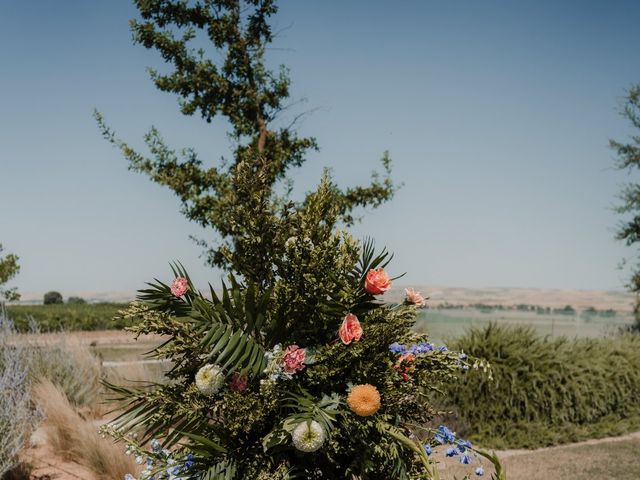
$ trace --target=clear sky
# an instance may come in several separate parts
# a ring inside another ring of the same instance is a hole
[[[622,289],[626,277],[616,266],[629,251],[613,239],[617,219],[611,208],[626,174],[612,169],[613,155],[607,146],[609,138],[625,139],[632,132],[618,113],[624,91],[640,78],[640,3],[636,1],[415,1],[411,2],[349,1],[304,2],[287,0],[273,22],[280,33],[268,60],[291,68],[293,99],[308,99],[298,110],[314,110],[300,126],[300,133],[316,136],[321,148],[294,176],[300,192],[312,188],[324,166],[330,166],[340,185],[364,183],[385,149],[394,159],[394,177],[405,185],[392,202],[377,210],[364,212],[365,220],[353,230],[358,237],[370,235],[396,253],[392,274],[408,271],[403,283],[477,287],[487,286]],[[180,216],[178,202],[171,192],[128,170],[126,161],[100,135],[90,113],[97,107],[120,136],[139,146],[148,127],[155,124],[173,147],[195,146],[203,157],[216,161],[229,147],[222,125],[180,115],[174,96],[156,91],[144,68],[161,65],[157,54],[132,43],[127,21],[137,13],[129,1],[0,2],[0,240],[8,251],[21,255],[22,271],[14,284],[26,293],[56,289],[65,292],[137,289],[153,276],[168,279],[167,261],[180,258],[199,283],[217,282],[220,274],[203,266],[199,249],[187,236],[212,237]]]

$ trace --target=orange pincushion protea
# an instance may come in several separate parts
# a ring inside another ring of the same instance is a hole
[[[368,384],[354,386],[347,398],[347,402],[352,411],[358,415],[363,416],[370,416],[376,413],[379,409],[381,405],[381,398],[379,393],[375,386]]]

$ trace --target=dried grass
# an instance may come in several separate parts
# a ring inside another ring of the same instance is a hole
[[[128,473],[136,474],[139,468],[131,457],[126,455],[122,446],[116,444],[109,438],[98,433],[98,428],[94,422],[83,419],[71,404],[63,392],[49,380],[42,380],[33,389],[34,398],[45,415],[45,429],[49,443],[55,451],[67,460],[73,461],[84,466],[94,472],[99,480],[120,480]]]

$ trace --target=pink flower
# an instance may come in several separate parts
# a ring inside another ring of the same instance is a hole
[[[412,288],[406,288],[405,291],[406,296],[406,300],[408,303],[416,305],[418,307],[423,307],[426,305],[426,301],[420,292],[415,290]]]
[[[286,348],[284,353],[283,360],[283,369],[285,373],[289,374],[293,374],[304,369],[304,363],[306,356],[306,350],[296,345],[291,345]]]
[[[339,334],[340,338],[345,345],[349,344],[353,341],[359,341],[362,335],[363,331],[358,319],[354,314],[349,313],[345,316],[341,325],[339,329]]]
[[[189,284],[187,279],[183,277],[176,277],[172,283],[171,288],[171,292],[174,296],[179,297],[184,295],[189,289]]]
[[[233,392],[242,392],[246,390],[248,385],[248,379],[247,375],[239,374],[241,373],[237,372],[232,375],[230,382],[230,387]]]
[[[379,295],[385,293],[391,286],[391,281],[388,275],[382,268],[369,270],[366,276],[365,283],[364,287],[366,292],[372,295]]]

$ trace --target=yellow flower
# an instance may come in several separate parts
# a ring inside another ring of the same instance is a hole
[[[348,395],[347,402],[352,411],[358,415],[363,416],[370,416],[376,413],[379,409],[381,405],[381,398],[379,393],[375,386],[368,384],[355,386]]]

